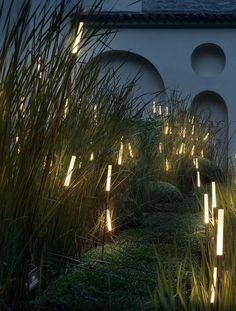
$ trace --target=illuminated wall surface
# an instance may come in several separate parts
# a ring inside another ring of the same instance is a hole
[[[177,89],[185,95],[191,95],[193,104],[201,111],[206,110],[215,122],[224,128],[221,135],[217,139],[224,142],[230,137],[230,143],[229,147],[222,146],[225,150],[229,150],[229,155],[234,156],[236,152],[236,136],[232,136],[236,128],[236,89],[235,85],[236,65],[236,0],[142,0],[138,2],[134,0],[104,0],[102,7],[103,13],[122,14],[127,13],[132,19],[114,28],[119,30],[109,45],[107,52],[100,56],[101,64],[105,66],[109,60],[114,69],[123,64],[120,73],[121,83],[125,83],[140,72],[140,78],[134,92],[138,95],[145,93],[143,101],[152,101],[154,93],[166,89]],[[140,16],[158,13],[169,13],[168,21],[161,24],[146,17],[145,23],[133,20],[131,15],[136,14]],[[216,14],[210,19],[205,18],[203,22],[199,21],[194,22],[194,16],[199,13]],[[172,16],[177,13],[187,15],[184,23],[174,21]],[[90,8],[95,0],[83,0],[85,11]],[[33,4],[37,6],[38,0],[33,0]],[[71,5],[77,2],[77,0],[71,0]],[[218,16],[221,16],[220,21],[216,23]]]
[[[125,83],[128,74],[132,76],[140,70],[143,74],[139,82],[138,94],[155,92],[163,88],[176,89],[187,95],[191,95],[193,105],[200,111],[206,111],[217,125],[223,129],[217,138],[220,147],[233,158],[236,152],[236,137],[231,138],[236,128],[236,89],[234,83],[236,72],[236,19],[236,0],[214,0],[210,1],[200,0],[145,0],[135,3],[131,0],[105,0],[102,9],[104,13],[108,11],[114,14],[138,14],[145,16],[144,21],[136,22],[130,18],[130,24],[127,19],[118,26],[119,30],[110,45],[111,51],[103,56],[109,57],[114,67],[119,63],[125,63],[120,75]],[[147,22],[148,14],[157,14],[159,13],[169,13],[168,22],[156,22],[151,19]],[[197,13],[206,13],[212,16],[211,21],[205,17],[203,21],[193,22]],[[172,15],[178,13],[187,16],[184,24],[174,21]],[[89,9],[93,1],[85,0],[85,8]],[[224,143],[230,137],[230,143],[229,147]],[[220,21],[216,24],[216,19],[220,17]],[[100,61],[105,62],[104,57]]]

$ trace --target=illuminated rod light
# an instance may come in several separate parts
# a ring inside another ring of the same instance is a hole
[[[64,109],[63,115],[64,119],[66,118],[68,114],[68,110],[69,106],[68,103],[68,99],[66,99]]]
[[[172,128],[170,126],[169,131],[170,136],[172,133]]]
[[[16,136],[16,144],[17,144],[19,140],[19,136]],[[20,151],[20,147],[18,147],[17,152],[19,155]]]
[[[194,135],[195,131],[195,125],[193,125],[192,128],[191,134]]]
[[[93,109],[94,111],[94,120],[97,125],[97,104],[95,104]]]
[[[211,287],[211,294],[210,303],[214,303],[215,301],[215,291],[217,283],[217,267],[214,267],[213,274],[213,283]]]
[[[200,177],[200,173],[201,172],[197,171],[197,187],[200,188],[201,184]]]
[[[158,105],[158,115],[162,115],[162,106],[160,105]]]
[[[198,158],[196,158],[195,160],[195,164],[197,171],[199,169],[199,165]]]
[[[112,227],[111,218],[110,210],[108,209],[106,209],[106,214],[107,224],[107,228],[109,232],[112,231]]]
[[[169,107],[167,105],[165,108],[165,115],[168,116],[169,114]]]
[[[39,74],[39,78],[42,79],[42,69],[41,71],[42,63],[42,59],[40,56],[38,59],[37,67],[37,71]]]
[[[164,127],[164,135],[168,135],[169,131],[169,127],[168,122]]]
[[[118,156],[118,165],[122,165],[123,155],[123,143],[121,140],[121,143]]]
[[[185,138],[186,136],[186,126],[183,130],[183,134],[182,137]]]
[[[223,254],[223,236],[224,218],[224,210],[222,209],[218,209],[218,216],[217,233],[217,240],[216,255],[218,256],[222,256]]]
[[[207,133],[203,140],[206,141],[208,138],[209,137],[209,133]]]
[[[213,209],[217,207],[216,200],[216,183],[214,181],[211,183],[212,187],[212,207]]]
[[[179,154],[182,154],[184,150],[184,143],[182,142],[179,150]]]
[[[159,144],[159,152],[162,153],[163,151],[163,145],[161,141]]]
[[[90,161],[93,161],[94,159],[94,152],[92,152],[90,156]]]
[[[193,115],[191,122],[192,125],[194,122],[195,117]]]
[[[165,170],[168,172],[170,169],[170,163],[168,159],[166,159],[165,162]]]
[[[155,115],[157,111],[156,108],[156,102],[154,100],[152,104],[154,105],[152,105],[153,111],[153,112]]]
[[[202,148],[201,152],[201,156],[203,159],[204,155],[204,152]]]
[[[79,51],[79,44],[80,44],[83,31],[83,29],[84,23],[82,22],[80,22],[77,30],[77,34],[74,42],[72,50],[72,54],[77,54]]]
[[[65,181],[64,186],[67,187],[69,186],[72,174],[72,173],[76,159],[76,156],[72,156],[71,159],[67,173],[67,175]]]
[[[204,194],[204,222],[205,224],[209,224],[209,207],[208,194]]]
[[[80,170],[82,166],[82,162],[80,162],[79,164],[79,168]]]
[[[191,150],[191,156],[194,156],[195,152],[195,146],[194,144]]]
[[[112,169],[112,165],[108,165],[107,179],[106,186],[106,191],[109,192],[111,188],[111,177]]]
[[[130,156],[132,158],[134,158],[134,156],[132,148],[130,143],[128,143],[128,147]]]

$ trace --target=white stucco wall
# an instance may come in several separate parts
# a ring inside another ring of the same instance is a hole
[[[156,67],[162,78],[166,88],[181,90],[183,94],[194,96],[204,91],[213,91],[220,95],[224,100],[227,106],[229,121],[229,136],[231,140],[229,148],[229,155],[236,155],[236,135],[231,138],[236,128],[236,89],[235,85],[236,65],[236,29],[192,28],[152,29],[120,29],[111,43],[109,49],[129,51],[142,56],[148,60]],[[223,71],[209,76],[201,76],[194,71],[191,64],[191,57],[192,53],[196,47],[206,43],[213,43],[221,47],[225,55],[225,67]]]

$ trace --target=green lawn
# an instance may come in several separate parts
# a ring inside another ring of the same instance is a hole
[[[57,280],[41,297],[30,304],[30,310],[133,310],[152,310],[152,304],[151,294],[155,285],[156,255],[157,250],[160,260],[171,268],[171,261],[174,264],[176,256],[182,258],[185,254],[189,244],[193,250],[196,244],[194,233],[195,228],[200,222],[200,214],[195,199],[188,197],[182,203],[162,204],[155,213],[144,215],[144,222],[143,226],[137,229],[131,229],[123,232],[118,236],[114,238],[114,242],[106,244],[104,251],[104,258],[101,257],[101,246],[88,252],[64,275]]]

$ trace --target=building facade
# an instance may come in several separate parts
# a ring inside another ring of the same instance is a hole
[[[134,75],[140,70],[142,75],[138,82],[138,86],[136,90],[137,95],[145,93],[149,95],[143,100],[151,100],[152,95],[158,91],[175,89],[185,95],[191,95],[191,104],[199,110],[203,110],[210,114],[212,120],[222,128],[219,147],[233,159],[236,153],[236,138],[234,133],[236,129],[236,89],[235,85],[236,63],[236,0],[144,0],[140,1],[128,0],[105,0],[97,17],[98,22],[104,22],[118,31],[101,57],[101,62],[108,60],[115,68],[123,63],[121,75],[123,82]],[[87,11],[92,4],[93,0],[86,0],[84,4]],[[225,145],[228,140],[230,145]]]

